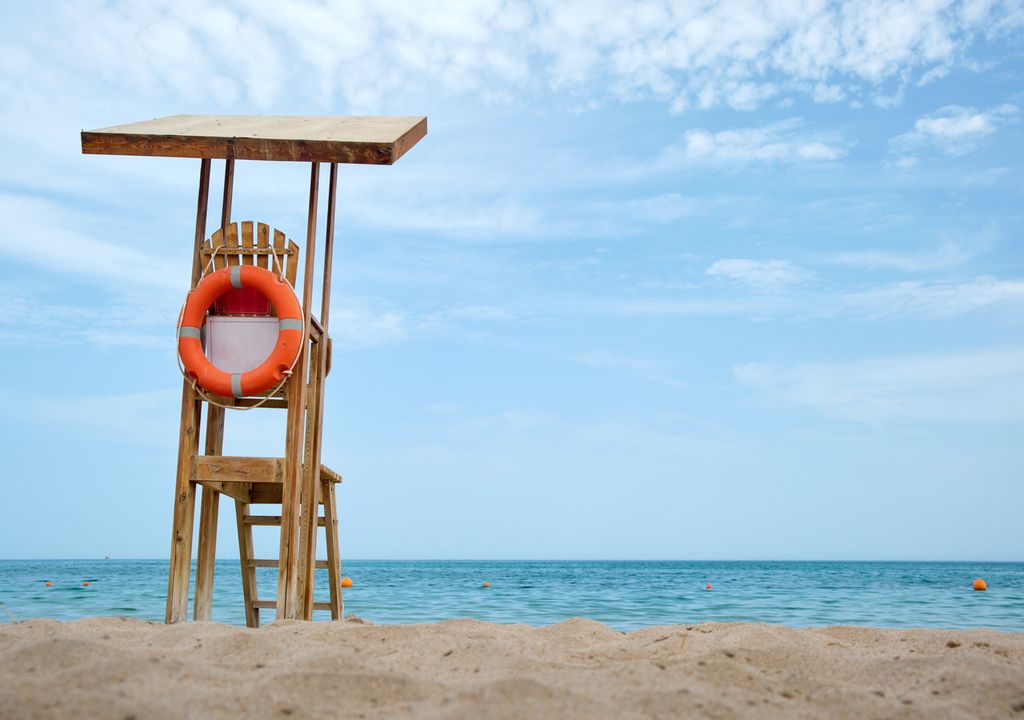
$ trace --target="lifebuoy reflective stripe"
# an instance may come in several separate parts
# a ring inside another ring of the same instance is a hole
[[[274,387],[282,381],[301,350],[305,326],[301,306],[292,288],[270,270],[252,265],[240,265],[227,267],[205,276],[187,298],[179,323],[178,338],[178,352],[186,373],[207,391],[225,397],[239,397],[259,393]],[[208,310],[217,299],[232,289],[242,287],[256,289],[269,300],[279,319],[279,330],[277,342],[272,352],[261,365],[245,373],[228,373],[214,366],[205,355],[200,338],[200,331]]]

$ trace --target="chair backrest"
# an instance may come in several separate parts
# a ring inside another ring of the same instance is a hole
[[[203,244],[201,249],[204,275],[232,265],[257,265],[277,273],[283,271],[285,277],[294,289],[299,259],[299,247],[279,230],[273,228],[273,240],[271,244],[271,229],[267,224],[250,221],[230,223],[226,228],[218,229]]]

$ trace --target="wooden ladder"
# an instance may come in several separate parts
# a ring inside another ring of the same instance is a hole
[[[254,559],[252,527],[257,526],[268,526],[281,527],[281,515],[253,515],[248,503],[236,502],[236,517],[246,617],[248,627],[260,627],[260,609],[277,609],[277,599],[259,599],[256,572],[257,568],[279,568],[279,559]],[[315,568],[328,570],[330,597],[328,602],[313,601],[313,611],[330,611],[332,620],[341,620],[343,613],[343,603],[340,585],[340,564],[337,528],[338,522],[335,501],[334,483],[332,479],[322,480],[322,499],[320,504],[325,514],[318,514],[316,526],[326,529],[327,535],[326,551],[328,559],[315,561]]]
[[[258,568],[279,568],[279,560],[255,558],[252,528],[256,526],[281,527],[281,514],[254,514],[251,505],[280,504],[282,500],[284,460],[280,458],[202,455],[195,458],[194,481],[206,490],[234,498],[246,623],[250,627],[260,626],[260,609],[277,609],[277,599],[261,599],[258,594],[256,572]],[[317,528],[325,528],[327,560],[315,561],[315,569],[327,569],[331,599],[326,602],[313,602],[312,610],[330,611],[332,620],[340,620],[343,615],[343,599],[341,589],[340,553],[335,485],[344,481],[340,475],[321,463],[317,504]],[[208,600],[200,602],[200,595],[209,595],[209,591],[201,592],[200,586],[206,587],[197,564],[197,590],[196,619],[209,619]],[[215,529],[200,535],[200,557],[204,555],[203,543],[212,541],[215,536]],[[316,540],[304,536],[299,539],[305,544]]]

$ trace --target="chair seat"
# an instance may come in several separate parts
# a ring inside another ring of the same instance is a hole
[[[196,456],[192,481],[240,501],[251,503],[278,503],[282,501],[284,469],[284,459],[268,457],[210,456]],[[343,479],[340,474],[321,464],[320,469],[320,482],[342,483]]]

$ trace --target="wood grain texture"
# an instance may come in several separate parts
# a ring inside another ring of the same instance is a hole
[[[245,518],[250,517],[248,503],[236,500],[235,505],[236,524],[239,544],[239,555],[243,592],[243,598],[247,627],[259,627],[259,612],[253,605],[254,601],[258,599],[255,569],[249,566],[249,561],[254,557],[253,535],[251,527],[245,522]]]
[[[329,574],[330,602],[332,620],[339,621],[343,616],[343,600],[341,582],[339,527],[335,487],[332,481],[323,481],[322,486],[322,501],[324,509],[324,516],[321,521],[325,529],[327,563]]]
[[[165,623],[177,623],[187,619],[196,486],[192,478],[194,462],[198,451],[201,416],[201,404],[189,381],[183,381],[172,527],[172,538],[169,565]],[[200,172],[193,254],[192,288],[198,283],[202,269],[202,258],[201,249],[205,233],[209,196],[209,187],[211,163],[208,159],[202,159],[200,166]]]
[[[285,462],[281,512],[282,518],[279,556],[281,563],[278,579],[276,619],[300,619],[302,610],[298,595],[298,574],[303,570],[299,545],[301,521],[302,464],[304,428],[307,406],[307,376],[310,318],[312,314],[312,288],[315,265],[315,253],[320,165],[314,162],[311,167],[302,298],[303,316],[305,320],[304,340],[299,357],[287,386],[288,407],[286,425]]]
[[[420,116],[245,116],[178,115],[81,132],[82,153],[93,154],[211,158],[247,160],[321,162],[391,165],[407,152],[427,134],[427,118]]]

